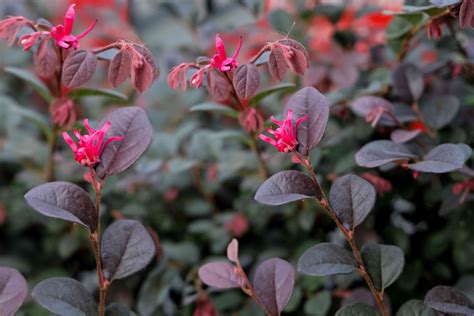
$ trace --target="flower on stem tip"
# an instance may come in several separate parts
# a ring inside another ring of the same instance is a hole
[[[298,143],[297,138],[297,134],[298,128],[300,123],[308,119],[307,115],[298,119],[293,128],[293,110],[289,109],[286,118],[281,121],[276,120],[273,116],[271,118],[272,122],[279,126],[274,130],[268,127],[267,132],[274,136],[274,140],[270,137],[260,133],[259,138],[262,140],[269,143],[277,148],[279,152],[289,153],[295,150]]]
[[[108,120],[101,129],[97,130],[91,128],[87,119],[84,120],[84,125],[87,129],[88,135],[81,135],[77,129],[74,129],[74,134],[78,140],[77,145],[66,131],[62,136],[69,145],[75,156],[75,160],[80,164],[87,167],[93,167],[100,162],[100,157],[105,147],[112,141],[120,141],[125,138],[121,136],[110,137],[103,143],[104,138],[111,125]]]
[[[239,43],[237,49],[231,57],[227,57],[227,55],[224,42],[223,41],[219,34],[216,34],[215,41],[215,45],[217,53],[211,58],[210,62],[210,66],[217,69],[222,72],[225,72],[237,68],[238,64],[236,60],[241,48],[242,44],[242,37],[240,37]]]
[[[72,30],[75,18],[75,9],[74,11],[75,4],[71,4],[68,9],[66,13],[64,21],[64,25],[60,24],[51,28],[50,33],[52,37],[56,40],[56,45],[63,48],[67,49],[71,47],[71,46],[75,49],[79,48],[79,40],[87,35],[93,28],[96,24],[97,20],[90,25],[85,31],[77,35],[72,35]]]

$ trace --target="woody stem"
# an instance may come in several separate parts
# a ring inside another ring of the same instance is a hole
[[[383,316],[388,316],[383,300],[383,292],[379,292],[376,288],[372,279],[368,273],[362,259],[359,248],[358,249],[354,239],[353,231],[345,227],[332,208],[321,186],[316,177],[314,170],[308,160],[309,159],[301,159],[303,165],[308,172],[315,183],[319,197],[317,197],[320,204],[335,223],[348,243],[355,259],[358,271],[367,284]]]

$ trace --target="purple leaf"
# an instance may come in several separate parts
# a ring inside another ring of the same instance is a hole
[[[395,94],[400,97],[403,101],[411,103],[418,100],[421,96],[423,92],[424,88],[424,81],[423,76],[421,72],[418,67],[411,63],[405,63],[398,66],[393,73],[393,89]]]
[[[108,78],[113,87],[118,87],[130,76],[132,64],[132,54],[127,50],[121,50],[114,56],[109,65],[108,74]]]
[[[69,315],[74,316],[85,315],[98,316],[98,308],[97,304],[92,296],[83,285],[74,279],[62,277],[53,277],[45,280],[36,285],[32,292],[33,298],[42,306],[55,314],[62,315]]]
[[[228,100],[231,96],[232,86],[228,80],[220,75],[210,70],[207,76],[207,89],[210,94],[215,101],[224,101]]]
[[[464,144],[451,144],[442,144],[437,146],[431,150],[424,156],[422,161],[413,164],[409,164],[408,167],[413,170],[430,173],[444,173],[453,171],[462,168],[465,162],[471,155],[472,151],[470,147]]]
[[[98,218],[95,206],[88,193],[78,186],[71,183],[58,181],[43,184],[33,188],[25,194],[25,199],[28,204],[37,211],[42,214],[51,217],[58,218],[80,224],[87,228],[92,232],[96,230]]]
[[[145,62],[152,68],[153,74],[153,80],[157,79],[159,76],[160,72],[156,61],[155,58],[151,52],[148,48],[142,45],[139,45],[133,44],[134,49],[138,51],[141,55],[142,54],[145,59]]]
[[[34,54],[34,61],[35,71],[39,77],[47,79],[52,77],[55,73],[58,68],[59,62],[58,56],[55,49],[52,46],[48,38],[42,40]]]
[[[276,48],[271,50],[268,61],[268,67],[269,71],[273,78],[274,78],[279,81],[283,80],[286,74],[287,70],[287,66],[284,55],[283,51],[279,48]]]
[[[290,170],[291,171],[282,171],[272,176],[263,183],[258,189],[255,195],[255,200],[261,204],[272,205],[280,205],[299,200],[311,198],[315,198],[319,195],[315,184],[313,180],[302,172]]]
[[[383,109],[384,111],[381,116],[378,122],[380,126],[393,126],[397,124],[392,117],[387,112],[394,114],[394,106],[388,101],[380,97],[372,96],[364,96],[358,98],[352,103],[351,108],[353,112],[357,115],[361,117],[367,117],[367,115],[377,109]]]
[[[386,164],[390,162],[400,161],[404,161],[409,159],[415,157],[404,145],[389,141],[385,140],[378,140],[367,144],[364,146],[356,153],[355,158],[356,161],[359,166],[371,168],[380,166]]]
[[[361,223],[365,219],[372,209],[374,205],[376,197],[376,192],[374,187],[367,181],[357,176],[349,174],[337,179],[331,187],[329,197],[331,205],[337,216],[343,223],[348,224],[351,229],[353,229]]]
[[[314,276],[324,276],[336,274],[348,274],[354,271],[356,267],[356,263],[354,257],[350,252],[338,245],[330,243],[320,243],[308,249],[298,260],[298,271],[307,275]]]
[[[287,262],[279,258],[273,258],[263,262],[263,263],[258,266],[253,281],[253,287],[258,298],[269,314],[275,316],[280,315],[281,311],[286,307],[291,297],[293,290],[295,281],[294,268]]]
[[[66,59],[63,65],[62,74],[62,83],[68,88],[74,88],[82,85],[89,81],[95,73],[97,66],[97,60],[96,56],[92,53],[84,50],[76,50],[69,55]]]
[[[108,227],[104,233],[101,240],[101,255],[104,274],[108,280],[121,279],[126,277],[146,267],[152,259],[156,252],[155,243],[146,229],[142,224],[134,220],[118,220]]]
[[[459,21],[461,28],[474,28],[474,0],[463,0],[460,8],[459,15]]]
[[[397,129],[392,132],[390,136],[392,141],[398,144],[401,144],[409,141],[412,140],[418,136],[421,132],[420,130],[414,130],[410,131],[410,130]]]
[[[460,105],[459,99],[455,96],[451,95],[439,95],[426,99],[428,100],[423,99],[420,105],[421,111],[426,125],[432,128],[439,129],[444,127],[450,123],[454,118],[458,112]]]
[[[109,143],[105,148],[101,156],[101,160],[96,169],[97,174],[102,178],[106,176],[122,172],[131,166],[145,151],[151,142],[152,135],[153,131],[147,115],[145,111],[138,107],[124,107],[116,110],[108,114],[101,122],[98,126],[98,128],[102,127],[106,121],[110,121],[111,125],[110,129],[107,134],[109,136],[124,136],[123,140]]]
[[[285,107],[284,114],[285,118],[289,109],[293,109],[295,119],[297,119],[307,115],[308,119],[300,123],[297,133],[298,151],[303,155],[308,155],[311,149],[320,142],[324,134],[329,116],[329,104],[326,98],[316,89],[312,87],[305,87],[294,94],[288,101]]]
[[[237,263],[239,259],[238,258],[238,242],[236,239],[232,239],[227,248],[227,258],[232,262]]]
[[[474,315],[474,311],[472,303],[469,299],[464,293],[457,289],[453,287],[445,286],[436,286],[427,293],[425,297],[425,304],[439,312],[453,314]]]
[[[259,86],[260,82],[260,74],[257,67],[253,64],[241,64],[236,70],[234,74],[233,80],[233,84],[236,92],[239,98],[243,100],[249,100],[256,92]]]
[[[299,42],[292,39],[283,39],[278,41],[281,44],[291,47],[293,50],[294,51],[298,51],[302,53],[306,62],[304,69],[306,69],[309,67],[310,59],[309,54],[305,47],[300,43]]]
[[[28,286],[26,281],[22,275],[15,269],[6,267],[0,267],[0,311],[1,315],[8,316],[13,316],[20,307],[24,301],[27,295],[28,291]]]
[[[236,272],[236,268],[232,265],[228,263],[220,262],[213,262],[203,265],[199,270],[199,276],[202,281],[209,286],[218,288],[222,289],[235,288],[239,288],[244,285],[244,281],[240,275]]]

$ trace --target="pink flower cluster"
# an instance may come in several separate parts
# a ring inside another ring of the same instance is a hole
[[[274,140],[270,137],[260,133],[260,139],[264,141],[269,143],[277,148],[279,152],[289,153],[295,150],[298,143],[297,138],[297,134],[298,128],[300,123],[308,119],[307,115],[298,119],[293,128],[293,110],[289,109],[286,118],[281,121],[276,120],[273,116],[271,118],[272,122],[279,126],[274,130],[268,127],[267,132],[274,136]]]
[[[80,164],[87,167],[93,167],[100,162],[100,158],[105,147],[112,141],[120,141],[125,138],[121,136],[110,137],[103,143],[104,138],[111,125],[108,120],[101,129],[97,130],[91,128],[87,119],[84,120],[84,125],[87,129],[88,135],[81,135],[77,129],[74,129],[74,134],[78,140],[77,145],[66,131],[63,133],[63,137],[70,147],[75,156],[75,160]]]

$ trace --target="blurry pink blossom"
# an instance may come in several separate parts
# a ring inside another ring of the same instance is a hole
[[[217,53],[211,58],[210,62],[210,66],[217,69],[222,72],[230,71],[237,68],[238,64],[236,60],[241,48],[242,44],[242,36],[240,39],[237,49],[231,57],[227,57],[227,54],[225,49],[225,45],[222,39],[219,34],[216,34],[215,41],[215,46]]]
[[[79,40],[87,35],[93,28],[98,20],[95,20],[85,31],[77,35],[72,35],[72,30],[75,18],[75,9],[74,11],[75,4],[71,4],[68,9],[65,16],[64,25],[60,24],[51,28],[50,34],[56,41],[56,45],[63,48],[67,49],[71,47],[71,46],[75,49],[79,48]]]
[[[308,119],[307,115],[298,119],[293,128],[293,110],[289,109],[287,115],[286,119],[281,121],[277,121],[273,116],[271,118],[272,122],[278,125],[278,128],[274,130],[268,127],[267,132],[273,135],[274,139],[270,138],[270,137],[260,133],[260,139],[271,144],[276,147],[278,151],[286,153],[291,152],[295,150],[298,144],[297,137],[297,133],[299,124],[304,121]]]

